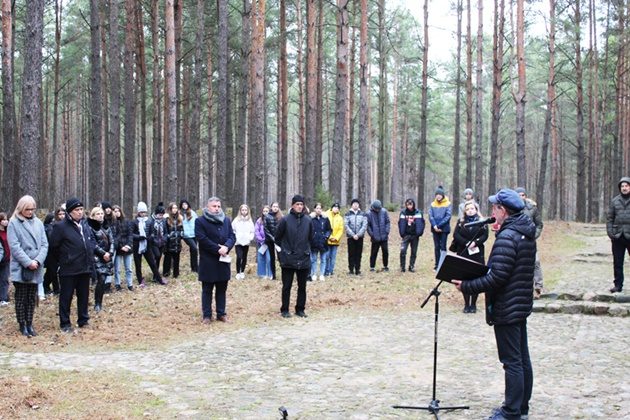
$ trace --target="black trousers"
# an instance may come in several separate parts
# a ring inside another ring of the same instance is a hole
[[[265,242],[267,245],[269,250],[270,262],[271,273],[272,275],[272,279],[276,280],[276,266],[275,262],[276,260],[276,256],[275,243],[273,242]]]
[[[105,281],[108,275],[99,273],[97,275],[97,280],[96,285],[94,291],[94,295],[95,305],[103,306],[102,305],[103,298],[105,286]]]
[[[247,258],[248,254],[249,246],[245,245],[235,245],[237,259],[236,260],[236,269],[237,273],[244,273],[247,263]]]
[[[88,308],[89,294],[90,278],[89,274],[83,274],[71,276],[60,276],[60,288],[59,307],[60,327],[62,328],[71,326],[70,315],[72,299],[76,290],[77,302],[78,324],[80,327],[88,324],[89,318]]]
[[[147,248],[145,252],[142,254],[135,253],[133,254],[135,270],[136,272],[136,277],[139,284],[143,282],[144,280],[142,273],[142,257],[144,257],[148,264],[155,279],[155,275],[159,276],[159,272],[154,260],[153,253]]]
[[[363,248],[363,237],[356,240],[350,237],[348,239],[348,259],[349,271],[352,273],[359,274],[361,269],[361,260]]]
[[[43,285],[45,294],[53,293],[55,294],[59,294],[59,282],[57,274],[57,266],[51,266],[46,268],[46,272],[45,270]]]
[[[621,290],[623,288],[624,278],[624,260],[626,252],[630,254],[630,242],[622,236],[618,239],[613,239],[612,242],[613,266],[614,270],[614,285]]]
[[[370,268],[375,268],[375,266],[379,249],[383,250],[382,251],[382,257],[384,269],[388,267],[388,245],[387,241],[372,241],[371,243],[370,264]]]
[[[411,268],[415,266],[417,255],[417,251],[419,243],[419,236],[413,235],[407,235],[402,238],[400,253],[400,268],[403,269],[405,268],[406,256],[408,247],[412,248],[409,261],[409,267]]]
[[[15,292],[15,310],[17,322],[20,324],[32,325],[33,320],[34,311],[36,306],[38,285],[35,283],[26,283],[14,282]]]
[[[204,318],[212,318],[212,300],[213,290],[216,289],[215,294],[216,313],[218,317],[226,315],[226,293],[228,284],[228,280],[223,282],[202,282],[202,312]]]
[[[310,267],[305,269],[300,270],[288,268],[282,268],[282,281],[283,285],[282,290],[282,301],[281,312],[288,312],[289,308],[292,284],[294,275],[296,275],[298,287],[296,304],[295,309],[296,312],[304,311],[306,302],[306,291],[307,279],[310,273]]]
[[[171,265],[173,269],[173,277],[176,278],[180,275],[179,274],[180,252],[172,253],[167,251],[164,255],[163,272],[163,276],[169,276],[171,271]]]
[[[519,323],[506,325],[495,325],[494,329],[499,358],[503,366],[505,374],[505,397],[502,410],[505,417],[519,419],[521,415],[528,414],[529,406],[529,401],[531,397],[533,384],[533,372],[528,348],[527,327],[526,320]]]
[[[197,244],[195,238],[183,238],[183,241],[188,245],[190,253],[190,261],[191,271],[196,273],[197,271],[198,273],[198,251]]]

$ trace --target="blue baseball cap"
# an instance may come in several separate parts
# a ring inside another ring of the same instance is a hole
[[[511,189],[500,189],[496,194],[489,197],[488,199],[490,203],[494,204],[498,204],[509,208],[515,211],[519,211],[523,210],[524,206],[524,202],[521,198],[517,192]]]

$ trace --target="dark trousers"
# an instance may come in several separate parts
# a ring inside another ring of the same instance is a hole
[[[155,275],[159,276],[159,272],[154,260],[153,253],[148,249],[142,254],[135,253],[133,254],[135,270],[136,272],[136,277],[139,284],[143,282],[144,280],[142,273],[142,257],[144,257],[148,264],[155,279]]]
[[[9,302],[9,295],[10,283],[9,279],[10,275],[10,266],[9,262],[0,264],[0,301]]]
[[[160,264],[163,254],[163,247],[160,247],[154,244],[149,244],[148,247],[147,251],[152,253],[154,261],[155,261],[156,272],[153,273],[153,280],[157,282],[160,278],[159,271]]]
[[[478,298],[478,294],[467,294],[463,293],[464,300],[465,304],[465,307],[476,307],[476,303]]]
[[[514,418],[519,419],[521,415],[528,414],[529,402],[532,393],[533,379],[533,374],[528,347],[527,328],[526,320],[516,324],[502,325],[495,325],[494,329],[499,358],[503,366],[505,374],[505,399],[502,408],[504,416],[510,419]]]
[[[228,284],[228,280],[223,282],[218,282],[214,283],[210,282],[202,282],[202,308],[203,318],[212,318],[212,301],[213,289],[216,289],[215,294],[216,313],[218,317],[226,315],[226,293]]]
[[[171,271],[171,265],[173,269],[173,277],[176,278],[180,275],[179,274],[180,252],[172,253],[167,251],[164,255],[163,274],[165,276],[169,276]]]
[[[624,269],[623,265],[626,252],[630,253],[630,241],[621,236],[619,239],[613,239],[612,242],[613,266],[614,268],[614,284],[620,291],[623,287],[624,277]]]
[[[57,274],[57,266],[49,266],[51,267],[46,267],[46,271],[45,271],[43,284],[45,293],[48,294],[52,292],[55,294],[59,294],[59,282]]]
[[[447,248],[447,243],[448,233],[440,232],[441,233],[433,232],[432,231],[434,243],[435,262],[434,269],[436,269],[440,261],[441,252],[446,252]]]
[[[276,266],[275,262],[276,260],[276,256],[275,243],[273,242],[265,242],[267,245],[269,250],[270,264],[272,279],[276,280]]]
[[[292,284],[294,275],[296,275],[298,287],[295,311],[298,312],[304,311],[306,302],[306,291],[307,279],[310,273],[310,268],[300,270],[288,268],[282,268],[282,281],[283,285],[282,290],[282,301],[281,312],[288,312],[289,308]]]
[[[244,273],[246,267],[248,254],[249,246],[245,245],[235,245],[237,259],[236,260],[236,269],[237,273]]]
[[[33,321],[34,310],[36,305],[38,284],[34,283],[22,283],[14,282],[15,292],[15,310],[17,322],[20,324],[31,325]]]
[[[361,267],[361,260],[363,248],[363,237],[356,240],[350,237],[348,240],[348,261],[350,274],[351,273],[359,274]]]
[[[183,238],[183,240],[189,248],[190,254],[190,261],[191,271],[196,273],[197,271],[198,273],[198,251],[197,244],[195,238]]]
[[[83,274],[72,276],[60,276],[60,288],[59,307],[60,327],[62,328],[71,326],[70,313],[73,296],[76,290],[77,301],[78,323],[80,327],[88,324],[89,319],[88,306],[90,278],[89,274]]]
[[[388,267],[388,245],[387,241],[381,241],[377,242],[373,241],[371,242],[370,263],[370,269],[375,267],[378,252],[380,248],[382,251],[382,257],[384,269]]]
[[[406,256],[408,247],[412,248],[409,261],[409,267],[412,268],[415,266],[415,262],[417,257],[417,251],[419,243],[419,236],[413,235],[407,235],[402,238],[400,253],[400,268],[403,269],[405,268]]]
[[[105,286],[105,281],[108,275],[99,273],[97,275],[97,280],[96,285],[94,289],[94,297],[95,305],[103,306],[102,305],[103,298]]]

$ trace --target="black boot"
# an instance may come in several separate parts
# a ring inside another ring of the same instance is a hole
[[[33,328],[32,324],[27,324],[26,327],[27,331],[30,336],[37,336],[37,334]]]
[[[19,325],[19,329],[22,335],[28,337],[30,337],[30,334],[25,324],[24,323],[20,323]]]

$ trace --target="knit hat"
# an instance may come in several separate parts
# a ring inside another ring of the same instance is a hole
[[[521,187],[518,187],[514,189],[515,192],[519,194],[523,193],[523,194],[527,195],[525,188]]]
[[[470,188],[466,188],[463,193],[464,198],[467,194],[474,195],[474,193],[473,189]]]
[[[137,213],[144,212],[148,212],[148,207],[146,203],[142,201],[139,201],[137,205]]]
[[[441,185],[437,187],[435,191],[435,195],[439,195],[437,194],[444,196],[446,195],[445,192],[444,188]]]
[[[78,198],[74,197],[67,199],[65,206],[66,208],[66,212],[69,213],[73,210],[79,207],[84,207],[83,203]]]
[[[380,200],[374,200],[371,205],[371,208],[377,211],[380,211],[382,208],[382,204]]]
[[[359,204],[360,206],[360,202],[359,199],[355,198],[354,197],[351,201],[351,205],[355,203],[355,202]]]
[[[524,207],[524,202],[515,190],[509,189],[500,189],[496,194],[489,197],[489,202],[493,204],[499,204],[505,207],[507,207],[515,211],[521,211]]]
[[[297,194],[293,196],[292,200],[291,205],[293,205],[300,202],[303,204],[304,204],[304,197],[301,195]]]
[[[337,202],[335,202],[331,207],[331,208],[335,208],[335,207],[339,209],[340,208],[340,204]]]
[[[154,214],[162,214],[166,213],[165,207],[164,206],[162,202],[159,202],[155,208],[154,210]]]
[[[108,201],[103,200],[102,202],[101,200],[101,208],[104,210],[109,209],[107,208],[111,209],[112,207],[111,203]]]

